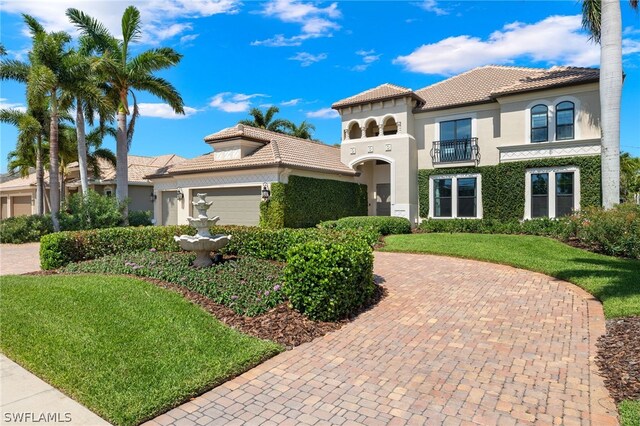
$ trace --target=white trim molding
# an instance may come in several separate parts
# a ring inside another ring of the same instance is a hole
[[[498,146],[500,162],[517,161],[532,159],[599,155],[601,151],[601,139],[588,139],[586,140],[574,140],[550,142],[528,143],[522,145]]]
[[[576,211],[580,209],[581,195],[581,190],[580,169],[575,166],[565,166],[561,167],[550,167],[527,169],[525,173],[525,205],[524,220],[532,219],[531,212],[532,207],[531,202],[532,189],[531,188],[531,174],[549,173],[548,188],[548,204],[549,218],[556,218],[556,173],[570,172],[574,172],[574,194],[573,198],[574,203],[573,210]]]
[[[447,174],[433,175],[429,177],[429,213],[428,218],[437,220],[442,219],[482,219],[483,215],[482,192],[482,175],[479,173],[471,173],[469,174]],[[458,217],[458,189],[457,180],[464,178],[476,178],[476,217]],[[434,195],[434,179],[452,179],[452,205],[451,207],[452,213],[451,217],[437,217],[433,215],[435,202]]]

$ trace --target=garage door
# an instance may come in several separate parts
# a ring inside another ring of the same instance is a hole
[[[162,225],[177,225],[177,192],[173,191],[162,191]]]
[[[220,217],[219,225],[252,225],[254,226],[259,224],[261,193],[261,188],[257,186],[255,187],[225,188],[209,189],[195,189],[191,192],[194,199],[198,199],[196,194],[201,193],[207,193],[206,201],[213,201],[213,205],[209,209],[208,213],[209,217],[218,216]],[[197,216],[197,211],[194,207],[192,210],[192,216]]]
[[[12,204],[13,216],[17,216],[32,215],[31,196],[17,196],[11,198]]]
[[[0,197],[1,210],[0,211],[0,219],[4,219],[8,217],[8,210],[7,197]]]

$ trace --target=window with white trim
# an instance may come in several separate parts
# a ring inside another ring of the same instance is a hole
[[[544,217],[555,218],[569,215],[574,211],[579,209],[580,201],[580,178],[579,169],[575,167],[563,167],[559,168],[545,168],[532,170],[528,170],[526,174],[525,197],[525,219]]]
[[[477,174],[471,174],[469,175],[452,175],[434,176],[430,178],[430,217],[435,218],[482,218],[481,183],[481,175]]]

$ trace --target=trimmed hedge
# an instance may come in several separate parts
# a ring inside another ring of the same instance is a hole
[[[334,321],[347,316],[371,300],[375,289],[373,278],[373,254],[370,246],[361,241],[354,241],[346,243],[334,243],[314,241],[295,246],[289,252],[284,274],[285,282],[284,291],[293,307],[311,319],[322,321]]]
[[[581,192],[581,208],[601,205],[601,179],[600,156],[585,157],[543,159],[504,163],[493,166],[471,167],[428,170],[419,170],[418,178],[419,186],[420,216],[426,218],[429,214],[429,178],[433,175],[446,175],[453,174],[478,173],[482,175],[482,193],[483,213],[484,219],[496,219],[505,221],[522,219],[524,217],[526,169],[540,167],[576,166],[580,168]]]
[[[411,224],[409,220],[405,218],[399,217],[367,216],[358,216],[354,217],[347,217],[332,221],[321,222],[317,228],[324,229],[347,230],[361,230],[370,229],[384,236],[394,234],[406,234],[411,233]]]
[[[290,229],[272,230],[253,227],[213,227],[210,232],[230,234],[233,238],[223,252],[249,257],[295,263],[289,273],[290,282],[285,281],[285,286],[288,295],[295,300],[295,308],[315,319],[333,319],[353,313],[369,298],[369,284],[372,279],[372,245],[379,239],[379,234],[371,230],[355,231],[343,231],[312,229]],[[62,232],[48,235],[42,238],[40,252],[41,265],[44,270],[58,268],[73,262],[95,259],[104,256],[147,251],[153,249],[160,251],[178,251],[179,247],[173,239],[173,235],[194,234],[195,230],[187,226],[158,226],[154,227],[133,227],[71,232]],[[335,277],[338,281],[321,290],[325,285],[327,277]],[[313,263],[304,264],[303,258],[315,259]],[[321,258],[322,267],[316,271],[310,269],[318,267]],[[302,283],[302,279],[316,280]],[[330,299],[331,303],[324,303]]]
[[[320,179],[297,176],[290,176],[287,184],[275,183],[271,185],[271,196],[269,201],[262,203],[260,225],[267,228],[297,228],[312,227],[323,221],[334,220],[342,217],[366,215],[368,210],[367,199],[367,186],[351,182],[345,182],[327,179]]]
[[[0,223],[0,243],[18,244],[30,242],[35,242],[40,240],[42,236],[53,232],[53,226],[51,217],[48,213],[47,215],[39,215],[19,216],[3,219]]]
[[[568,238],[571,233],[568,218],[553,219],[545,218],[538,218],[524,221],[512,220],[502,221],[494,219],[435,219],[423,220],[419,226],[419,231],[430,233],[472,233],[495,234],[521,234],[543,236],[549,236],[559,238]]]

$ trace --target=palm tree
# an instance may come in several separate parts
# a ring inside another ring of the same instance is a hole
[[[170,48],[164,47],[147,50],[132,58],[129,47],[140,38],[141,30],[140,12],[133,6],[129,6],[123,13],[121,29],[122,33],[121,41],[115,38],[101,22],[76,9],[68,9],[66,13],[69,18],[80,30],[82,34],[93,42],[96,48],[102,55],[96,67],[103,71],[102,77],[106,85],[108,96],[117,103],[117,139],[116,197],[119,202],[124,203],[128,196],[128,163],[127,154],[132,141],[135,119],[137,115],[137,104],[133,89],[148,92],[167,102],[176,113],[184,114],[184,103],[180,95],[173,85],[164,79],[156,76],[152,73],[177,65],[183,56]],[[129,94],[133,97],[133,112],[129,107]],[[126,206],[123,212],[125,223],[127,220],[128,210]],[[131,125],[127,126],[127,116],[132,113]]]
[[[100,127],[105,126],[105,122],[110,120],[115,113],[115,107],[110,101],[103,89],[100,76],[93,65],[98,59],[91,56],[94,47],[92,41],[86,37],[81,37],[78,50],[74,52],[75,66],[70,70],[74,83],[65,99],[71,108],[75,105],[76,116],[75,120],[77,137],[76,136],[77,154],[80,175],[81,189],[83,196],[87,195],[89,188],[88,184],[87,139],[85,121],[92,127],[96,113],[100,116]]]
[[[293,136],[305,139],[313,139],[312,134],[315,130],[315,126],[313,124],[309,123],[305,120],[298,125],[292,122],[286,125],[287,133]]]
[[[72,40],[68,33],[62,32],[53,32],[47,33],[44,29],[32,16],[22,14],[32,36],[33,44],[29,57],[31,65],[25,64],[18,61],[2,61],[7,68],[7,73],[2,73],[5,78],[11,68],[15,73],[12,77],[20,81],[25,81],[23,73],[27,70],[27,96],[28,102],[36,104],[48,98],[49,106],[49,149],[50,171],[49,175],[50,183],[50,203],[53,226],[55,231],[60,231],[58,216],[60,205],[59,180],[58,176],[59,164],[58,128],[60,111],[58,103],[60,91],[70,86],[70,77],[68,70],[71,66],[69,52],[66,45]]]
[[[274,119],[274,115],[279,112],[279,108],[275,106],[271,106],[263,113],[259,108],[253,108],[248,112],[252,119],[244,119],[239,121],[239,124],[241,124],[264,129],[281,133],[286,133],[286,129],[293,125],[289,120],[281,119]]]
[[[591,34],[593,40],[599,43],[601,47],[600,66],[600,96],[602,143],[601,163],[602,173],[602,201],[604,209],[610,209],[620,201],[620,109],[623,77],[622,62],[622,28],[620,4],[620,0],[583,0],[583,25]],[[638,0],[630,0],[630,4],[633,9],[638,9]]]
[[[633,201],[636,194],[640,194],[640,157],[633,157],[628,153],[623,153],[621,156],[621,193],[622,199],[626,202]]]
[[[15,150],[8,153],[9,161],[9,170],[14,171],[19,170],[20,174],[25,177],[29,174],[29,170],[32,166],[36,171],[36,213],[40,215],[44,214],[44,169],[45,155],[43,142],[46,137],[46,122],[44,111],[30,108],[25,112],[14,109],[4,109],[0,110],[0,122],[2,122],[14,125],[18,130],[18,142]]]

